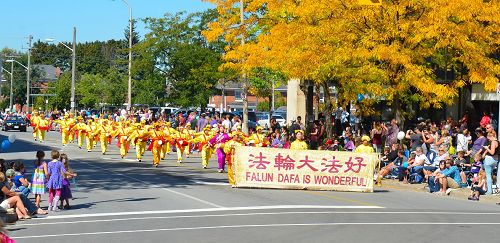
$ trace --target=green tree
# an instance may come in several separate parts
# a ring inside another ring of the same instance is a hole
[[[53,109],[65,109],[63,108],[69,109],[70,107],[71,87],[71,75],[68,71],[59,77],[57,81],[53,82],[52,81],[49,85],[51,91],[54,95],[53,97],[49,98],[49,107]]]
[[[151,88],[163,91],[168,90],[167,96],[161,94],[155,95],[138,91],[137,97],[145,101],[154,97],[160,101],[166,101],[173,104],[185,107],[192,106],[198,106],[205,108],[210,96],[216,92],[215,86],[219,80],[229,74],[218,71],[218,67],[222,64],[221,59],[224,45],[220,42],[208,43],[201,33],[206,28],[207,24],[217,17],[217,12],[211,9],[201,13],[187,14],[181,12],[174,15],[167,14],[162,18],[149,18],[145,19],[146,26],[150,31],[140,43],[134,47],[140,56],[134,65],[145,69],[137,71],[138,76],[148,81],[138,84],[134,87],[142,87],[146,90],[151,90],[146,85],[159,85]]]

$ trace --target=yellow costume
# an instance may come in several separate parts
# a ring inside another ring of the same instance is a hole
[[[99,136],[99,138],[101,149],[102,154],[105,155],[107,151],[107,146],[109,142],[109,138],[111,137],[111,127],[108,125],[107,120],[103,120],[101,125],[99,125],[95,134],[97,136]]]
[[[171,123],[170,122],[166,122],[165,125],[165,127],[163,131],[165,135],[165,139],[166,139],[164,144],[162,144],[161,157],[163,159],[165,158],[166,154],[170,154],[171,150],[171,143],[175,141],[175,137],[177,136],[177,131],[171,127]]]
[[[180,126],[179,128],[179,132],[176,134],[175,139],[176,146],[177,152],[177,159],[178,163],[182,163],[182,156],[185,151],[186,147],[187,149],[189,144],[188,142],[191,138],[189,132],[188,132],[183,128],[185,127]]]
[[[95,137],[97,130],[97,128],[95,124],[92,120],[88,120],[87,124],[84,129],[84,133],[86,142],[86,148],[88,152],[92,152],[91,151],[94,146],[95,141]]]
[[[61,138],[62,146],[67,146],[67,145],[69,141],[69,127],[68,118],[69,118],[68,114],[65,114],[63,119],[54,121],[55,123],[59,124],[61,133]]]
[[[38,138],[40,142],[43,142],[45,138],[45,135],[48,130],[49,125],[49,121],[45,119],[44,115],[42,114],[41,114],[37,123],[36,128],[38,134]]]
[[[76,124],[76,120],[74,119],[74,115],[73,113],[69,113],[69,118],[67,119],[68,135],[68,142],[72,143],[74,142],[74,138],[75,132],[70,132],[72,129]]]
[[[208,165],[209,160],[214,152],[213,148],[208,145],[210,144],[208,144],[210,140],[213,136],[213,134],[211,134],[210,127],[203,128],[203,132],[197,134],[196,138],[189,142],[194,143],[200,143],[202,159],[202,165],[204,169],[206,169]]]
[[[250,144],[253,144],[254,147],[266,147],[270,144],[269,143],[267,140],[265,135],[261,133],[261,132],[263,128],[261,127],[257,127],[256,130],[256,132],[251,135],[247,138],[246,137],[246,142]]]
[[[164,134],[159,123],[154,125],[155,126],[154,130],[148,133],[150,134],[147,134],[151,137],[152,141],[150,146],[152,151],[153,157],[153,165],[157,168],[160,162],[161,158],[161,156],[162,146],[165,141]]]
[[[141,162],[142,160],[142,156],[143,156],[148,138],[148,134],[147,130],[143,129],[142,124],[134,124],[134,128],[130,131],[130,135],[128,139],[128,141],[130,141],[135,145],[137,161]]]
[[[355,152],[362,153],[375,153],[375,151],[373,147],[369,145],[361,144],[355,150]],[[361,140],[364,142],[368,142],[370,141],[370,137],[365,135],[363,135]]]
[[[128,139],[130,129],[128,127],[128,122],[123,122],[123,123],[119,125],[113,137],[119,136],[118,137],[118,142],[120,145],[120,154],[122,159],[127,155],[128,151],[128,146],[127,137]]]
[[[306,142],[302,140],[298,140],[298,139],[294,141],[293,141],[290,146],[290,149],[295,150],[307,150],[308,148],[308,146]]]
[[[235,148],[239,146],[243,146],[242,140],[244,138],[242,137],[243,133],[235,132],[231,133],[232,140],[229,141],[225,143],[224,150],[225,155],[226,153],[226,162],[228,166],[228,178],[229,184],[234,185],[235,185],[235,177],[233,169],[234,158],[234,154]]]
[[[30,122],[33,129],[33,137],[36,142],[38,135],[37,125],[38,126],[39,117],[38,112],[34,111],[30,119]]]

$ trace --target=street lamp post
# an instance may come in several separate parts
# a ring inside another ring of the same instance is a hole
[[[132,94],[132,78],[131,74],[132,62],[132,49],[133,41],[132,43],[133,38],[132,37],[133,33],[132,28],[133,30],[133,23],[132,8],[128,1],[126,0],[122,0],[122,2],[126,4],[129,9],[129,41],[128,66],[128,82],[127,103],[127,111],[131,112]]]
[[[71,109],[70,111],[74,113],[75,112],[76,104],[75,96],[76,84],[76,27],[73,27],[73,38],[72,47],[70,47],[64,43],[62,42],[57,43],[60,44],[71,51],[72,53],[72,66],[71,75],[72,73],[71,80],[71,97],[70,99]],[[52,42],[56,39],[49,38],[51,39],[46,39],[46,41],[51,42]]]
[[[10,76],[11,74],[10,87],[10,109],[12,109],[13,105],[13,69],[14,63],[16,63],[23,67],[27,72],[29,76],[29,68],[24,65],[18,61],[14,59],[8,59],[10,60],[6,60],[6,62],[10,62],[11,64],[11,69]],[[11,58],[13,58],[12,56]],[[28,79],[29,81],[29,78]],[[28,83],[29,85],[29,82]]]
[[[26,108],[26,113],[27,115],[30,111],[30,105],[29,101],[30,97],[30,87],[31,69],[31,57],[32,39],[32,35],[29,35],[28,39],[29,39],[28,57],[27,76],[27,85],[26,104],[27,110]]]

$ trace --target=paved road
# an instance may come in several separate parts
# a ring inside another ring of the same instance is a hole
[[[201,169],[200,156],[196,154],[180,165],[176,163],[176,158],[171,154],[157,169],[151,166],[152,156],[148,153],[143,162],[135,162],[133,154],[121,161],[116,145],[112,146],[109,154],[103,156],[98,151],[90,152],[80,150],[74,145],[62,149],[59,143],[59,133],[49,132],[47,141],[43,144],[32,142],[31,133],[11,132],[17,134],[18,140],[9,151],[3,151],[0,157],[10,160],[22,160],[31,169],[36,150],[44,150],[48,154],[52,148],[59,149],[70,156],[72,168],[78,173],[77,188],[73,187],[72,209],[50,214],[46,217],[16,223],[7,227],[11,236],[19,242],[207,242],[263,242],[331,242],[336,241],[355,242],[473,242],[479,236],[482,242],[500,242],[497,232],[500,227],[500,206],[436,196],[425,193],[404,191],[388,188],[379,188],[373,193],[356,193],[289,190],[235,189],[228,186],[225,175],[217,173],[215,160],[211,162],[211,166],[206,170]],[[1,132],[0,141],[11,133]]]

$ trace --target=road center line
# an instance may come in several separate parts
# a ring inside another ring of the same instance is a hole
[[[21,239],[44,238],[54,237],[71,236],[100,235],[112,234],[135,233],[157,232],[166,231],[173,231],[214,229],[237,228],[245,228],[268,227],[320,227],[335,226],[358,225],[386,225],[403,226],[409,225],[413,226],[418,225],[426,225],[424,226],[433,225],[500,225],[500,223],[482,223],[460,222],[456,223],[442,222],[443,223],[435,222],[390,222],[384,223],[362,222],[355,223],[345,222],[339,223],[317,223],[295,224],[276,224],[244,225],[230,225],[210,226],[194,227],[172,228],[166,228],[150,229],[138,230],[116,231],[106,231],[98,232],[80,233],[58,234],[44,235],[40,235],[26,236],[14,237],[14,239]]]
[[[239,207],[221,207],[211,208],[191,209],[169,210],[145,211],[123,212],[101,213],[89,214],[67,215],[63,215],[51,216],[35,218],[36,220],[45,219],[62,219],[77,218],[100,217],[134,215],[161,214],[189,213],[210,212],[237,211],[264,210],[287,209],[379,209],[382,207],[358,206],[334,206],[312,205],[273,205],[271,206],[261,206]]]
[[[195,197],[190,195],[179,192],[166,188],[160,187],[156,185],[151,185],[152,187],[160,189],[179,195],[211,206],[218,208],[223,208],[223,206]],[[109,171],[109,172],[138,182],[143,183],[145,182],[136,178],[120,173],[104,168],[100,166],[94,165],[90,163],[79,160],[81,162],[93,167],[100,168],[98,169]]]
[[[55,225],[72,224],[87,223],[110,222],[119,221],[142,220],[169,219],[199,218],[220,217],[228,217],[251,216],[260,216],[279,215],[320,214],[324,215],[331,214],[405,214],[403,215],[412,214],[416,214],[417,212],[386,212],[372,211],[366,212],[360,211],[350,212],[346,211],[340,212],[316,211],[300,211],[296,212],[269,212],[247,213],[216,214],[200,215],[189,215],[167,216],[141,217],[123,218],[92,220],[69,221],[53,222],[39,222],[27,224],[19,224],[19,226],[34,226]],[[480,216],[489,215],[500,215],[500,213],[475,213],[453,212],[418,212],[420,214],[447,215],[451,215],[455,216],[462,215],[476,215]]]

